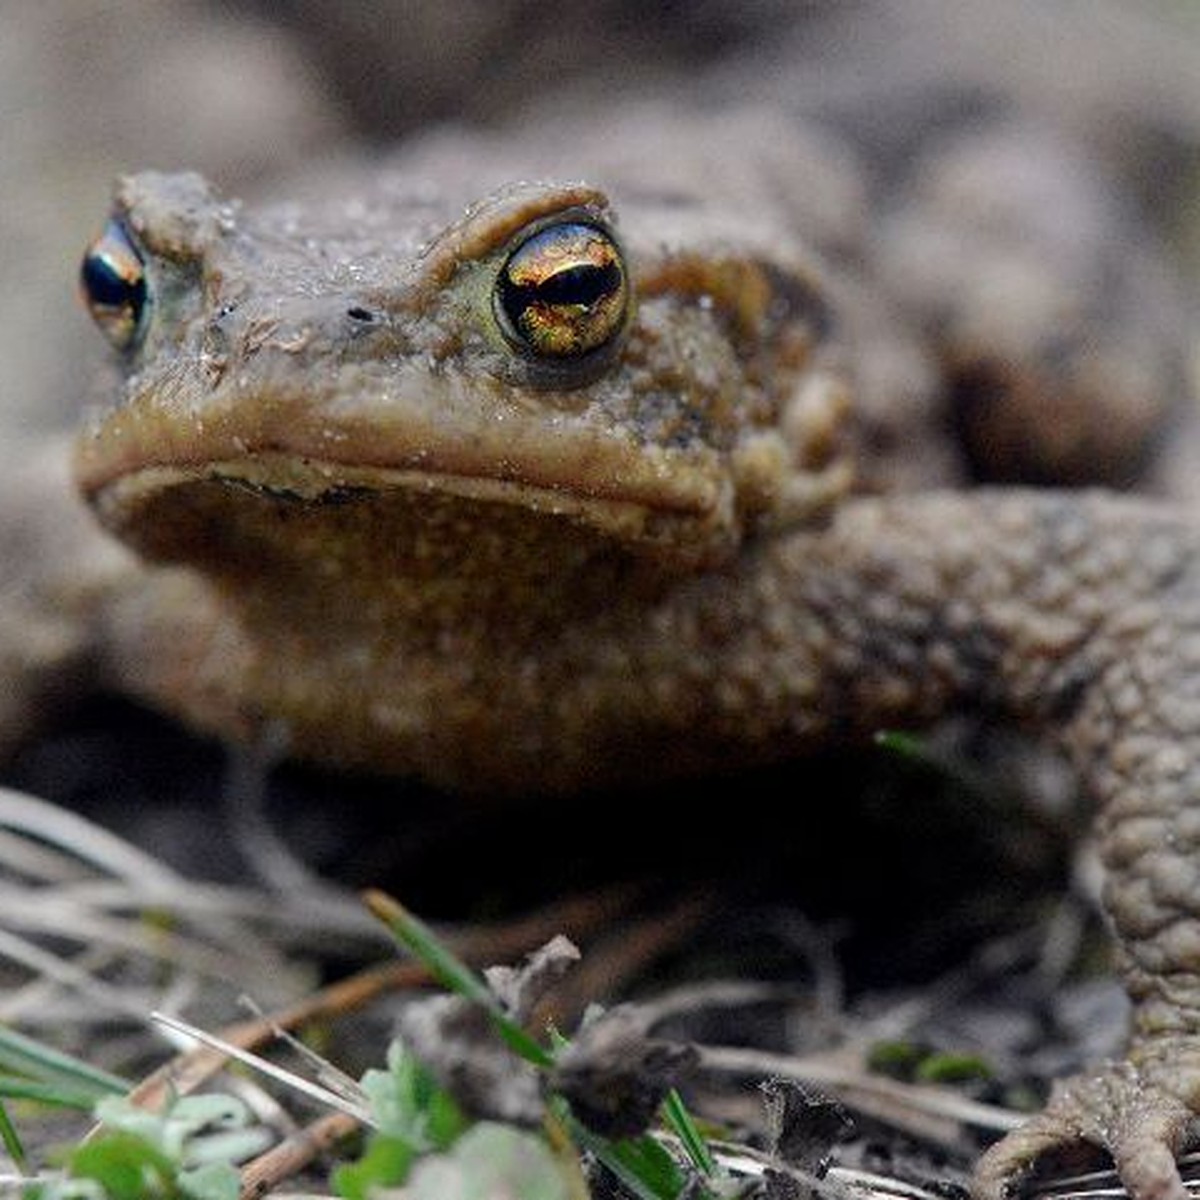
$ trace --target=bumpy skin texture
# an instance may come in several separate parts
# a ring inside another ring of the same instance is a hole
[[[976,1171],[976,1193],[989,1199],[1002,1197],[1040,1152],[1084,1139],[1110,1151],[1131,1194],[1143,1198],[1185,1195],[1174,1162],[1200,1101],[1200,908],[1196,746],[1200,728],[1200,540],[1190,524],[1166,509],[1098,495],[1072,497],[982,492],[966,496],[932,496],[847,506],[815,553],[796,563],[802,541],[789,546],[789,571],[818,615],[814,632],[821,672],[833,675],[820,689],[822,711],[869,724],[921,710],[982,703],[1053,731],[1101,807],[1100,846],[1107,873],[1105,900],[1122,952],[1122,971],[1136,1010],[1128,1059],[1059,1085],[1047,1111],[988,1151]]]
[[[465,793],[565,792],[715,765],[784,758],[816,745],[975,709],[1014,718],[1064,745],[1100,806],[1107,896],[1137,1014],[1129,1060],[1064,1087],[1045,1115],[988,1154],[977,1177],[980,1196],[995,1200],[1042,1148],[1083,1138],[1110,1149],[1138,1200],[1183,1196],[1171,1156],[1200,1097],[1200,902],[1195,881],[1200,702],[1200,538],[1171,510],[1128,498],[1019,492],[855,493],[847,468],[852,456],[869,486],[962,479],[940,426],[937,359],[871,282],[869,255],[859,252],[854,175],[836,155],[761,112],[659,127],[644,110],[589,136],[564,121],[514,141],[429,139],[389,171],[348,173],[277,206],[238,211],[195,176],[136,175],[118,185],[117,212],[144,254],[152,304],[139,342],[123,360],[117,402],[85,431],[75,455],[79,484],[105,526],[146,559],[108,548],[47,561],[11,589],[28,607],[63,605],[62,669],[84,669],[233,739],[281,726],[298,755],[416,775]],[[598,358],[546,364],[508,342],[497,324],[496,283],[512,250],[549,223],[582,219],[613,230],[636,302]],[[1066,350],[1079,378],[1126,296],[1116,287]],[[1127,352],[1165,380],[1179,372],[1149,333]],[[606,184],[516,184],[487,192],[507,178],[572,177],[580,171]],[[38,664],[9,655],[30,694]],[[902,456],[898,434],[929,439]],[[1153,428],[1170,404],[1140,410]]]

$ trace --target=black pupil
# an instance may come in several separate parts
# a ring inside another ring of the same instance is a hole
[[[601,265],[580,264],[561,270],[547,279],[536,283],[520,285],[507,278],[503,283],[503,301],[510,317],[516,322],[522,313],[533,304],[591,306],[620,286],[620,272],[616,264]]]
[[[546,304],[591,306],[620,286],[620,272],[615,264],[609,263],[602,266],[591,264],[578,264],[561,270],[539,284],[512,288],[521,308],[535,301]]]
[[[123,276],[102,255],[94,254],[85,258],[82,268],[83,284],[92,303],[99,306],[114,308],[130,306],[136,309],[145,299],[145,284],[143,278],[131,281]]]

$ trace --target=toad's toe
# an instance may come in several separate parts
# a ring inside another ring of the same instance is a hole
[[[975,1170],[973,1189],[976,1200],[1007,1200],[1041,1155],[1087,1144],[1108,1151],[1131,1200],[1186,1200],[1187,1194],[1175,1162],[1196,1113],[1173,1089],[1156,1078],[1159,1072],[1144,1073],[1128,1062],[1108,1064],[1089,1074],[1066,1080],[1056,1088],[1045,1111],[1003,1138],[982,1156]]]

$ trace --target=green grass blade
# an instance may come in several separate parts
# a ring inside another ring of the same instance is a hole
[[[29,1100],[45,1105],[88,1112],[94,1108],[97,1098],[94,1092],[78,1089],[74,1090],[57,1082],[43,1082],[22,1077],[0,1075],[0,1099],[14,1099]]]
[[[72,1094],[85,1093],[94,1101],[105,1095],[127,1093],[131,1085],[127,1081],[0,1025],[0,1068],[45,1084],[62,1084]]]
[[[662,1114],[664,1122],[676,1134],[689,1158],[699,1173],[706,1178],[712,1178],[716,1172],[716,1164],[707,1144],[697,1128],[678,1091],[672,1087],[664,1100]]]
[[[0,1101],[0,1140],[19,1173],[23,1175],[28,1174],[28,1160],[22,1143],[4,1104]]]
[[[500,1035],[513,1051],[536,1066],[544,1069],[553,1066],[553,1056],[504,1011],[499,1002],[480,977],[450,951],[424,923],[393,898],[379,891],[371,890],[364,894],[364,901],[369,910],[387,927],[394,938],[427,968],[437,981],[450,990],[479,1005],[486,1011]]]
[[[565,1119],[571,1138],[577,1146],[589,1151],[606,1167],[637,1200],[677,1200],[687,1183],[686,1175],[666,1150],[649,1136],[633,1139],[611,1140],[594,1133],[568,1113]]]

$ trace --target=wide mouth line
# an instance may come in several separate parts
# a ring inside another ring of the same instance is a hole
[[[224,474],[254,485],[311,497],[339,486],[377,491],[386,486],[458,491],[489,489],[504,498],[536,497],[543,504],[621,504],[692,521],[707,521],[727,504],[728,474],[722,452],[706,445],[669,446],[639,439],[619,418],[520,412],[486,389],[424,379],[410,390],[400,378],[389,393],[342,383],[326,394],[313,383],[226,395],[217,400],[187,380],[179,388],[149,387],[104,418],[76,442],[75,474],[84,493],[95,496],[139,472],[146,487],[170,482]]]
[[[651,496],[641,489],[594,489],[546,479],[525,479],[497,473],[464,472],[404,465],[348,468],[307,459],[304,464],[314,472],[304,478],[312,487],[298,487],[257,470],[239,470],[239,461],[211,465],[206,478],[248,488],[259,492],[300,501],[328,502],[332,498],[373,495],[383,491],[400,490],[426,492],[440,489],[455,492],[491,492],[507,496],[526,495],[582,502],[603,502],[623,504],[693,516],[703,515],[704,509],[686,498],[659,494]],[[252,458],[244,461],[257,466],[262,459]]]
[[[115,474],[88,487],[91,495],[129,491],[166,491],[172,487],[207,482],[221,484],[297,504],[332,504],[399,490],[421,495],[442,492],[475,499],[525,502],[544,511],[600,506],[697,519],[708,517],[716,506],[710,488],[675,489],[649,486],[643,481],[614,479],[608,486],[585,485],[564,478],[519,476],[478,470],[462,471],[410,464],[353,466],[330,460],[276,451],[250,454],[232,459],[149,462]]]

